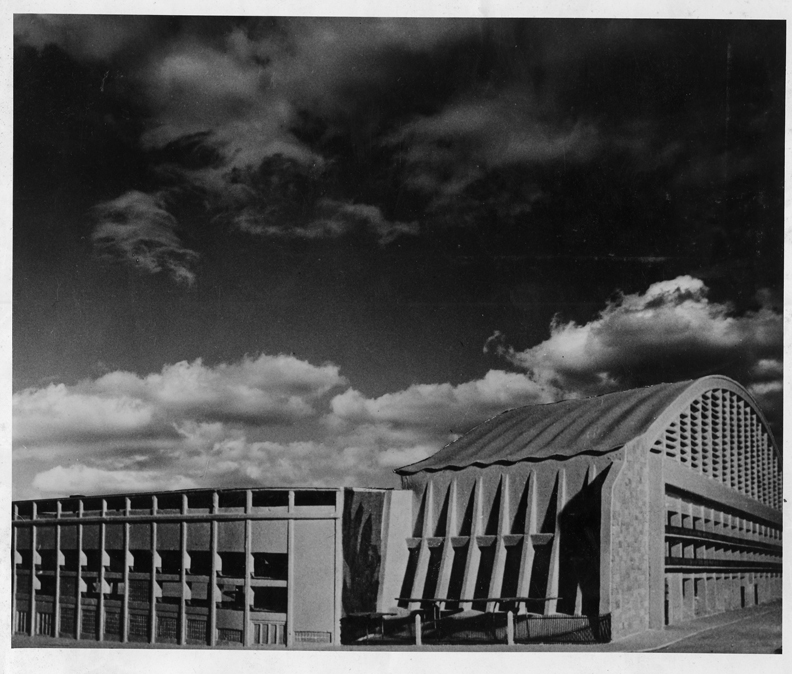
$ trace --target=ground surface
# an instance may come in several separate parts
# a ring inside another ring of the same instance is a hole
[[[671,653],[739,653],[764,654],[781,653],[781,644],[782,607],[780,602],[701,618],[660,630],[654,630],[606,644],[579,645],[565,644],[550,644],[474,646],[390,646],[386,647],[366,646],[348,646],[342,650],[455,651],[519,651],[542,652],[648,652]],[[13,648],[140,648],[141,644],[104,643],[63,639],[46,639],[15,636],[12,642]],[[153,648],[175,648],[164,644]]]
[[[781,608],[779,604],[776,609],[757,614],[737,622],[694,634],[666,647],[655,650],[657,652],[694,653],[775,653],[781,650]]]

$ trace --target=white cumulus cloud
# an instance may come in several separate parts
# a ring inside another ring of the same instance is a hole
[[[71,386],[61,384],[23,390],[13,395],[14,439],[21,444],[100,440],[125,437],[132,439],[155,436],[172,439],[185,422],[226,422],[262,425],[291,423],[315,414],[314,402],[333,388],[346,383],[337,366],[330,364],[316,366],[288,355],[272,356],[264,354],[257,357],[246,357],[237,362],[207,366],[200,360],[166,365],[161,372],[142,376],[129,372],[118,371]]]
[[[548,340],[521,352],[508,345],[503,335],[495,332],[484,349],[495,351],[526,372],[534,382],[565,391],[567,395],[589,395],[666,381],[675,381],[717,373],[733,377],[756,395],[778,431],[780,421],[782,332],[783,323],[781,314],[765,303],[757,310],[737,315],[730,305],[709,301],[705,282],[689,275],[653,284],[643,293],[621,295],[607,304],[596,318],[585,324],[553,320]]]

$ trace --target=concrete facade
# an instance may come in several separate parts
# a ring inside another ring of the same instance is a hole
[[[512,411],[491,419],[425,461],[400,469],[403,489],[237,489],[78,497],[14,503],[12,615],[16,634],[142,644],[272,646],[340,645],[342,618],[363,619],[367,638],[370,619],[402,621],[417,613],[436,623],[446,618],[490,618],[491,634],[520,633],[529,641],[531,630],[554,624],[567,631],[584,630],[595,640],[618,638],[712,614],[781,598],[782,520],[781,457],[760,411],[747,391],[728,378],[713,376],[699,380]]]
[[[415,518],[401,596],[403,607],[416,610],[430,603],[441,612],[461,609],[533,615],[607,618],[612,639],[702,616],[781,598],[781,457],[760,411],[747,391],[729,378],[713,376],[683,385],[662,385],[641,396],[667,396],[636,434],[611,448],[585,451],[588,439],[593,447],[602,439],[582,428],[576,453],[552,445],[557,421],[547,422],[549,442],[540,445],[530,439],[533,428],[522,430],[513,417],[496,417],[470,433],[477,438],[454,454],[454,443],[446,448],[444,461],[428,460],[402,470],[402,487],[413,491]],[[624,392],[614,415],[620,424],[639,407]],[[582,401],[576,404],[581,417],[598,418]],[[539,407],[531,416],[532,427],[544,425]],[[608,395],[590,402],[608,411]],[[524,434],[526,446],[534,442],[530,452],[519,449]],[[467,452],[467,466],[456,459]]]
[[[364,610],[377,610],[395,590],[380,573],[390,567],[380,563],[388,542],[409,533],[398,524],[410,520],[403,513],[404,494],[388,490],[294,489],[250,489],[242,490],[210,490],[82,497],[14,503],[12,612],[15,633],[37,637],[148,644],[305,647],[311,645],[339,645],[344,604],[360,603]],[[368,554],[370,582],[362,590],[349,573],[350,562]],[[361,532],[369,533],[361,546]]]

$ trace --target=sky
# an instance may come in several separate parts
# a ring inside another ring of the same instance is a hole
[[[392,470],[430,455],[469,429],[505,409],[714,374],[731,376],[753,393],[781,444],[785,27],[781,21],[502,19],[410,19],[16,15],[14,24],[13,309],[13,497],[30,498],[125,491],[238,486],[399,486]]]

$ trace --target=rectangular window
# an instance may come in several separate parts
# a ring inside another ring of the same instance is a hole
[[[244,586],[228,585],[221,585],[218,585],[220,599],[218,606],[225,609],[242,609],[244,606]]]
[[[288,491],[262,491],[254,490],[252,493],[252,508],[286,508],[288,505]]]
[[[222,513],[242,513],[245,511],[246,501],[246,491],[230,491],[226,492],[219,492],[218,497],[218,501],[219,511]]]
[[[212,556],[210,551],[203,551],[189,550],[190,564],[189,572],[191,575],[208,576],[211,574],[211,566]]]
[[[280,587],[253,587],[253,608],[256,610],[280,613],[287,613],[287,589]]]
[[[315,491],[295,491],[295,496],[294,500],[295,506],[335,506],[336,500],[336,492],[332,491]]]
[[[149,581],[144,579],[131,579],[129,582],[129,597],[130,601],[143,602],[149,602],[151,591]]]
[[[255,577],[281,580],[286,580],[288,573],[288,555],[284,553],[253,553],[253,574]]]
[[[220,552],[219,555],[222,561],[222,576],[228,578],[244,578],[246,566],[246,555],[242,552]]]

